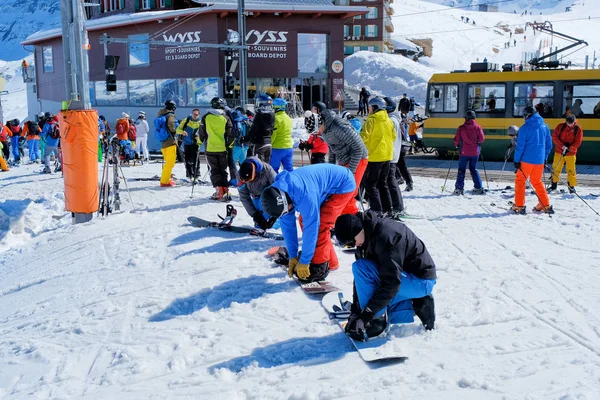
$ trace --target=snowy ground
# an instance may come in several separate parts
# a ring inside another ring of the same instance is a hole
[[[160,163],[124,169],[137,212],[133,214],[126,193],[122,192],[124,212],[73,227],[67,217],[57,221],[62,205],[62,181],[59,175],[38,175],[39,166],[25,166],[0,175],[0,397],[4,399],[172,399],[176,398],[257,399],[459,398],[464,399],[595,399],[600,391],[600,295],[596,284],[600,280],[599,219],[580,201],[569,194],[552,197],[557,213],[552,219],[545,215],[515,216],[489,204],[507,205],[500,192],[462,198],[440,193],[441,179],[416,178],[416,190],[405,196],[410,213],[442,219],[408,221],[409,226],[423,239],[437,263],[439,279],[436,287],[437,329],[429,333],[393,327],[394,344],[410,359],[403,364],[369,366],[362,362],[338,327],[329,321],[317,298],[308,296],[263,256],[273,241],[190,227],[186,220],[190,214],[212,219],[226,207],[208,200],[212,188],[198,186],[192,200],[189,187],[160,189],[157,182],[132,181],[133,177],[150,177],[160,172]],[[350,291],[352,255],[339,252],[342,266],[329,279],[346,291]],[[235,195],[233,203],[240,211],[239,225],[250,223]],[[600,209],[600,200],[585,196],[591,206]],[[183,176],[183,165],[177,164],[175,174]],[[534,196],[528,194],[528,207],[535,205]],[[492,184],[492,189],[509,183]]]

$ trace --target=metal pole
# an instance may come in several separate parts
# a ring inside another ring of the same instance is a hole
[[[240,86],[240,98],[241,106],[245,109],[248,102],[247,68],[247,59],[246,36],[246,19],[245,0],[238,0],[238,32],[240,36],[240,45],[242,46],[239,51],[239,64]]]

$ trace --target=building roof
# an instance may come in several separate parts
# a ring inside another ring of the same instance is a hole
[[[86,21],[86,27],[88,31],[95,31],[164,19],[181,17],[185,16],[225,12],[237,13],[237,0],[214,0],[210,3],[220,2],[211,6],[174,10],[151,11],[126,14],[118,14]],[[360,6],[334,6],[330,0],[246,0],[246,10],[252,12],[275,13],[306,13],[311,12],[323,14],[342,14],[350,18],[368,13],[370,9]],[[38,42],[62,37],[62,28],[55,28],[34,33],[21,42],[22,45],[32,45]],[[208,3],[207,1],[193,0],[198,3]]]

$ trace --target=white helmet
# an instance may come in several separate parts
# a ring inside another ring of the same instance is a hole
[[[511,136],[517,136],[519,128],[515,125],[513,125],[508,128],[508,135]]]

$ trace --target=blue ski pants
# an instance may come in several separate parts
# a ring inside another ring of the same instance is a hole
[[[258,198],[252,198],[252,201],[256,209],[262,211],[264,216],[266,220],[270,220],[270,217],[267,213],[263,211],[262,205],[260,197]],[[272,228],[273,229],[280,229],[280,223],[279,218],[274,224]]]
[[[247,150],[248,150],[248,146],[242,145],[243,146],[234,145],[233,150],[233,160],[234,164],[241,165],[242,163],[246,158]]]
[[[271,159],[270,160],[270,164],[277,174],[281,164],[285,170],[290,172],[293,171],[293,148],[289,149],[272,149]]]
[[[11,139],[11,150],[14,162],[18,162],[20,161],[19,142],[19,137],[14,135]]]
[[[28,148],[30,161],[36,161],[36,160],[41,158],[39,148],[38,149],[39,140],[37,139],[31,139],[29,140],[28,141]]]
[[[414,311],[411,299],[424,297],[432,293],[436,280],[431,280],[418,278],[411,274],[402,271],[400,289],[396,295],[390,302],[387,307],[389,323],[412,323],[414,320]],[[365,259],[359,259],[353,263],[352,269],[356,290],[361,308],[365,307],[381,283],[377,264],[371,260]],[[376,314],[377,317],[384,315],[385,309],[383,309]]]
[[[482,181],[479,173],[477,169],[478,156],[460,156],[458,166],[458,171],[455,189],[463,190],[467,165],[468,164],[470,173],[476,190],[482,188]]]

